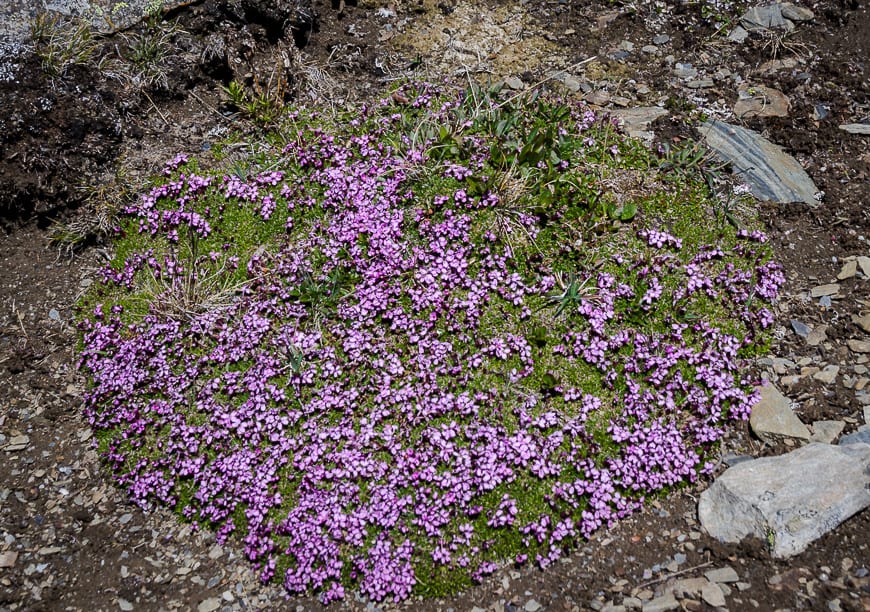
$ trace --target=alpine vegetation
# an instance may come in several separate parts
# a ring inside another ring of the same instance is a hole
[[[430,85],[408,84],[380,103],[338,116],[296,110],[286,118],[265,152],[237,171],[202,173],[182,154],[124,215],[117,231],[116,256],[82,306],[81,366],[91,381],[85,405],[103,457],[136,504],[166,504],[190,522],[240,540],[265,581],[276,578],[292,593],[316,592],[324,604],[356,592],[374,601],[455,592],[507,563],[549,565],[597,529],[636,511],[648,496],[660,495],[711,470],[710,455],[731,421],[746,418],[756,394],[740,370],[744,360],[759,350],[783,276],[750,218],[733,225],[715,221],[716,201],[703,177],[664,171],[656,156],[584,107],[535,96],[502,100],[478,87],[453,95]]]

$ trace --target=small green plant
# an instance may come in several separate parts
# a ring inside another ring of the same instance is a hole
[[[163,22],[156,18],[148,17],[143,31],[137,34],[124,36],[127,47],[124,57],[132,67],[131,77],[134,81],[147,86],[154,86],[164,89],[168,87],[168,75],[169,61],[174,55],[175,44],[174,39],[182,31],[178,24]]]
[[[288,80],[284,75],[279,62],[267,81],[263,83],[255,78],[250,89],[237,81],[232,81],[223,89],[228,96],[230,105],[237,109],[244,117],[261,127],[273,126],[284,112],[290,92]]]
[[[98,48],[98,42],[90,24],[83,19],[66,19],[55,13],[41,12],[30,22],[30,34],[36,46],[37,55],[41,59],[44,72],[53,77],[63,77],[71,66],[85,64],[92,60]]]

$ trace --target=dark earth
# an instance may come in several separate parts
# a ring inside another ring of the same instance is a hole
[[[356,105],[385,93],[396,78],[443,79],[441,57],[408,45],[420,23],[442,23],[469,6],[453,1],[313,2],[309,5],[266,0],[198,0],[163,13],[162,25],[145,22],[97,39],[93,57],[49,77],[39,53],[49,42],[32,41],[16,59],[16,77],[0,81],[0,437],[0,447],[26,435],[25,447],[0,452],[0,607],[5,610],[317,609],[316,598],[286,598],[279,585],[259,586],[236,542],[217,548],[210,533],[195,533],[162,508],[147,513],[128,503],[96,456],[80,405],[84,382],[76,368],[75,302],[112,249],[102,232],[112,211],[125,202],[174,154],[187,151],[209,164],[209,148],[233,132],[255,141],[259,127],[230,103],[222,88],[234,79],[280,103],[335,106]],[[541,40],[569,66],[596,55],[597,76],[576,72],[607,95],[593,100],[605,107],[663,102],[671,114],[652,125],[656,147],[699,139],[692,126],[703,103],[672,74],[674,61],[733,73],[790,97],[787,116],[728,119],[762,133],[798,159],[824,195],[818,205],[758,203],[778,260],[785,267],[788,283],[777,312],[777,333],[770,354],[804,366],[841,365],[844,373],[829,385],[804,375],[786,390],[803,422],[844,420],[846,434],[865,423],[851,367],[867,359],[850,352],[847,340],[867,337],[851,317],[870,312],[870,283],[860,277],[843,281],[843,294],[827,308],[806,296],[810,287],[834,281],[846,257],[870,254],[870,136],[847,133],[837,126],[870,119],[870,16],[867,1],[826,0],[806,5],[816,16],[785,36],[751,35],[740,45],[723,39],[730,29],[707,17],[702,3],[594,2],[587,0],[538,0],[510,7],[523,18],[526,40]],[[380,606],[419,610],[597,610],[643,591],[661,589],[673,577],[691,577],[715,567],[733,566],[742,581],[726,599],[730,610],[870,610],[870,510],[859,513],[788,561],[772,559],[760,541],[726,546],[706,536],[696,522],[696,499],[710,479],[655,500],[643,512],[600,534],[548,570],[505,568],[474,589],[449,598]],[[788,452],[788,444],[765,445],[740,424],[721,452],[762,456]],[[558,67],[543,63],[510,74],[499,68],[476,75],[496,81],[509,76],[578,97],[547,76]],[[738,97],[735,82],[720,78],[702,93],[713,107],[730,108]],[[166,36],[159,61],[146,65],[130,61],[142,36]],[[813,347],[792,331],[790,320],[827,327],[827,340]],[[638,51],[661,34],[670,37],[655,55]],[[471,10],[495,13],[509,4],[488,0]],[[683,610],[715,609],[698,598],[682,600]],[[755,379],[777,376],[761,361],[753,366]],[[376,609],[352,597],[335,608]],[[251,147],[239,146],[231,155],[242,161]],[[617,53],[623,40],[636,45],[630,53]]]

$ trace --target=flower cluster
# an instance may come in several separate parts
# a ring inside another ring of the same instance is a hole
[[[394,110],[384,104],[353,121],[341,137],[329,129],[310,128],[281,153],[288,167],[246,178],[174,174],[129,210],[132,231],[153,241],[109,267],[92,313],[82,321],[82,366],[93,382],[86,404],[93,428],[104,433],[101,451],[136,503],[166,503],[194,522],[215,527],[220,540],[237,534],[266,581],[277,573],[289,592],[318,591],[323,602],[343,598],[351,585],[373,601],[407,598],[437,567],[478,580],[495,570],[507,549],[514,561],[549,565],[578,539],[639,509],[645,496],[697,478],[729,419],[746,418],[755,394],[740,376],[741,352],[771,320],[766,306],[784,280],[778,267],[766,261],[758,232],[732,236],[733,245],[685,253],[681,239],[650,227],[622,237],[636,254],[605,271],[576,273],[576,299],[558,310],[552,299],[561,248],[541,246],[548,230],[540,217],[527,210],[505,219],[499,195],[474,191],[475,179],[485,182],[490,144],[480,133],[467,136],[468,159],[442,161],[431,156],[426,141],[405,150],[388,137]],[[152,301],[146,312],[129,312],[124,297],[142,293],[157,269],[168,283],[177,277],[192,285],[212,276],[243,277],[231,301],[173,316]],[[246,252],[232,250],[243,229],[226,221],[246,215],[282,238]],[[594,117],[584,109],[570,133],[576,133],[577,156],[596,138]],[[730,334],[712,319],[679,317],[704,305],[733,313]],[[438,116],[454,108],[425,91],[412,105]],[[550,248],[532,267],[522,245],[538,253]],[[579,166],[579,159],[555,165],[560,173]],[[179,156],[166,167],[183,172],[185,159]],[[175,248],[189,238],[198,249]]]

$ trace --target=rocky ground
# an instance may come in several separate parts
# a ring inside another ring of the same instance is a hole
[[[134,16],[104,28],[92,61],[65,63],[48,76],[45,57],[51,38],[39,44],[20,29],[4,28],[0,54],[0,259],[0,553],[0,607],[11,610],[316,609],[316,599],[286,599],[280,587],[259,585],[236,546],[215,547],[211,534],[194,532],[162,508],[144,512],[128,503],[98,462],[80,407],[82,381],[75,368],[74,304],[111,247],[92,237],[106,203],[121,203],[166,159],[183,150],[207,158],[209,149],[229,132],[250,129],[250,121],[228,107],[221,86],[234,79],[279,98],[310,104],[341,105],[376,95],[399,77],[503,80],[514,92],[540,85],[620,116],[629,130],[663,150],[697,140],[715,148],[702,117],[744,128],[728,156],[762,199],[758,206],[789,282],[776,314],[776,338],[768,356],[753,364],[753,377],[775,385],[749,425],[737,428],[722,451],[721,473],[749,457],[789,457],[809,440],[838,443],[867,441],[870,398],[870,243],[870,147],[868,143],[870,26],[867,2],[830,0],[754,12],[723,23],[715,15],[744,15],[727,4],[662,2],[606,3],[577,0],[542,2],[348,2],[297,4],[251,0],[164,2],[173,29],[156,31]],[[645,511],[613,527],[549,570],[505,568],[477,588],[445,600],[378,606],[428,610],[870,610],[870,512],[860,512],[786,561],[773,558],[762,540],[723,545],[699,524],[698,499],[710,480],[654,501]],[[91,232],[91,238],[73,251],[50,240],[59,220]],[[170,44],[156,65],[136,61],[144,36],[166,35]],[[30,24],[32,4],[12,2],[6,24]],[[764,139],[782,148],[747,160]],[[373,604],[351,600],[334,607],[374,610]],[[823,475],[829,467],[820,458],[808,475]]]

